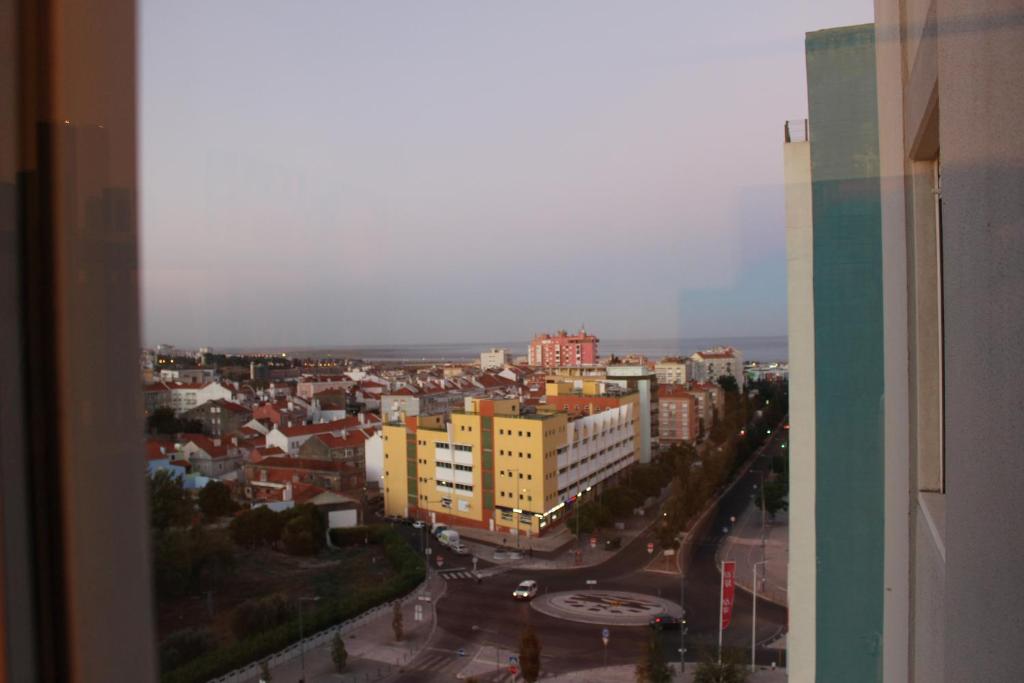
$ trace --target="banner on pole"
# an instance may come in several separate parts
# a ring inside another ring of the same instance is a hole
[[[722,581],[721,610],[721,630],[727,629],[730,623],[734,601],[735,583],[735,561],[725,561],[722,566]]]

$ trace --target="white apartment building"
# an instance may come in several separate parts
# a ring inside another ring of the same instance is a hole
[[[480,354],[480,364],[481,370],[485,371],[494,369],[501,370],[509,363],[509,352],[505,349],[492,348],[488,351]]]
[[[686,360],[682,358],[666,358],[656,363],[655,368],[655,373],[658,384],[685,384],[687,381]]]
[[[687,360],[688,379],[702,382],[717,383],[719,378],[724,375],[732,376],[736,381],[738,387],[742,392],[744,385],[744,368],[742,355],[736,348],[719,346],[711,349],[694,353]]]

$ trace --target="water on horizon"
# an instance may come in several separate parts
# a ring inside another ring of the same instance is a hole
[[[741,352],[745,361],[753,360],[761,362],[788,361],[788,336],[761,336],[728,338],[722,337],[614,340],[600,340],[599,351],[601,356],[639,354],[655,360],[668,356],[684,356],[719,345],[733,346]],[[480,353],[493,348],[506,348],[514,356],[526,356],[529,342],[525,341],[510,342],[490,342],[431,344],[349,346],[295,349],[280,349],[290,355],[322,356],[329,355],[360,358],[369,361],[460,361],[476,359]]]

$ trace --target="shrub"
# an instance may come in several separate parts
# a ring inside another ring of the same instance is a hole
[[[425,576],[424,566],[418,555],[395,530],[384,527],[370,527],[370,538],[382,547],[386,558],[396,573],[392,579],[374,589],[363,591],[340,600],[323,601],[305,617],[306,634],[312,634],[352,618],[380,604],[406,595],[422,582]],[[203,683],[238,668],[263,659],[299,640],[299,624],[297,618],[289,618],[288,621],[197,657],[162,675],[161,683]]]
[[[252,599],[242,603],[233,610],[231,621],[232,630],[236,637],[240,639],[271,629],[286,622],[291,616],[287,600],[284,595],[276,594],[265,598]]]
[[[166,671],[176,668],[188,661],[197,658],[211,649],[214,642],[212,634],[206,629],[195,629],[189,628],[172,633],[161,643],[159,657],[161,670]]]

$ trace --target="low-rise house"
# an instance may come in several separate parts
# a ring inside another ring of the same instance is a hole
[[[221,438],[195,434],[185,434],[181,441],[180,456],[190,464],[193,472],[211,478],[217,478],[238,469],[242,462],[243,454],[238,447],[224,442]]]
[[[297,457],[301,447],[307,440],[316,435],[325,434],[332,434],[336,436],[345,436],[348,431],[365,430],[367,436],[370,431],[380,424],[380,418],[370,413],[361,413],[341,420],[305,425],[276,427],[265,437],[267,446],[276,446],[291,456]]]
[[[265,458],[257,462],[246,463],[245,468],[246,479],[249,483],[264,482],[285,482],[309,484],[339,493],[354,493],[361,497],[365,483],[365,469],[361,463],[327,460],[312,458],[294,458],[281,456]]]
[[[184,413],[185,418],[198,420],[206,433],[217,436],[238,431],[248,422],[252,419],[252,412],[240,404],[224,399],[216,399],[204,403]]]

